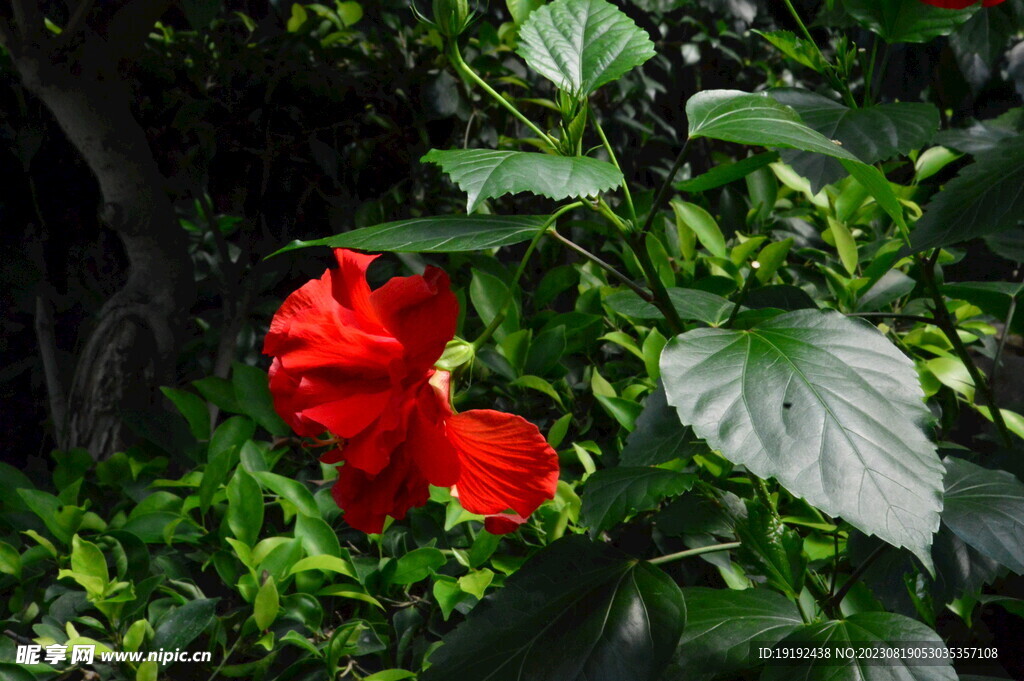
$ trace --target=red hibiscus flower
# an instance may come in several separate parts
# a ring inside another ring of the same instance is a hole
[[[948,9],[964,9],[976,4],[978,0],[921,0],[922,2],[936,7]],[[985,8],[1000,4],[1006,0],[983,0],[982,4]]]
[[[343,463],[332,492],[349,525],[369,533],[381,533],[386,515],[401,520],[409,508],[427,503],[430,485],[450,487],[466,510],[486,516],[486,528],[493,533],[511,532],[545,500],[553,497],[558,478],[558,458],[535,426],[521,417],[491,410],[473,410],[454,415],[449,402],[449,373],[433,368],[456,329],[458,305],[445,272],[429,266],[422,276],[396,277],[372,292],[365,278],[366,270],[376,257],[338,248],[335,252],[339,267],[309,282],[288,297],[273,318],[263,352],[274,357],[269,374],[275,408],[299,436],[315,437],[329,430],[342,444],[321,458],[325,463]]]

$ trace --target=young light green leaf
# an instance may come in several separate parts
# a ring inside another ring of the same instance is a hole
[[[506,4],[513,21],[517,25],[522,25],[533,11],[544,4],[545,0],[506,0]]]
[[[677,219],[693,231],[701,243],[713,256],[727,259],[728,255],[724,237],[714,217],[699,205],[680,200],[672,200],[671,204]]]
[[[669,403],[677,408],[681,420],[730,461],[743,465],[762,478],[775,477],[788,489],[830,515],[840,515],[860,530],[912,551],[927,565],[931,565],[929,547],[939,523],[943,468],[921,425],[930,417],[914,366],[896,347],[870,326],[832,311],[800,310],[775,317],[747,331],[700,329],[683,334],[671,341],[662,354],[661,368]]]
[[[642,64],[655,55],[654,46],[646,33],[618,8],[604,0],[556,0],[533,11],[520,29],[518,52],[531,69],[549,79],[562,90],[582,99],[603,85],[619,78],[633,68]]]
[[[182,390],[166,387],[160,387],[163,394],[171,401],[186,420],[194,437],[199,440],[207,440],[210,436],[210,428],[209,409],[203,399],[193,393]]]
[[[850,174],[867,189],[886,213],[905,231],[906,227],[901,205],[884,175],[875,168],[864,163],[851,152],[807,126],[794,109],[775,100],[766,93],[754,94],[729,90],[712,90],[697,93],[687,102],[686,109],[689,121],[689,134],[691,138],[706,137],[745,144],[813,152],[837,159]]]
[[[782,30],[767,32],[752,30],[752,32],[762,37],[789,58],[819,73],[823,73],[827,67],[820,52],[815,48],[813,44],[789,31]]]
[[[473,214],[424,217],[398,221],[357,229],[321,239],[306,241],[296,240],[273,254],[277,255],[298,249],[315,246],[389,252],[443,253],[476,251],[510,245],[530,240],[542,229],[548,220],[547,216],[501,215],[489,215]]]
[[[258,472],[253,475],[262,486],[269,489],[279,496],[284,498],[293,504],[300,513],[314,517],[319,517],[320,513],[313,496],[305,486],[301,483],[286,477],[269,472]]]
[[[586,157],[560,157],[535,152],[501,151],[482,149],[448,150],[433,149],[420,160],[426,163],[437,163],[467,195],[467,213],[472,213],[483,200],[516,193],[527,192],[558,200],[571,197],[595,196],[602,192],[616,188],[622,184],[623,176],[617,168],[609,163]]]
[[[836,247],[839,257],[847,273],[852,276],[856,273],[858,262],[858,249],[857,244],[848,227],[844,222],[835,219],[830,216],[828,218],[829,230]]]
[[[1000,562],[1019,574],[1024,574],[1024,484],[1009,472],[986,469],[961,459],[947,457],[944,462],[946,467],[945,488],[945,506],[942,513],[943,522],[963,541],[983,554]]]
[[[280,603],[279,596],[275,581],[272,576],[268,576],[266,580],[259,589],[254,600],[254,608],[253,617],[257,627],[261,631],[265,630],[274,622],[280,610]]]
[[[261,487],[242,466],[237,466],[226,490],[228,503],[226,518],[229,528],[236,538],[247,546],[253,546],[259,536],[264,517],[264,502]]]

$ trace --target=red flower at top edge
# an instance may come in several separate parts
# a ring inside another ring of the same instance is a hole
[[[935,7],[947,9],[964,9],[976,4],[978,0],[922,0],[920,1]],[[1006,0],[983,0],[982,4],[985,8],[1000,4]]]
[[[511,532],[545,500],[553,497],[558,478],[558,458],[535,426],[519,416],[486,409],[453,414],[449,403],[449,374],[433,367],[455,332],[459,306],[444,271],[429,266],[422,276],[396,277],[371,292],[365,274],[375,257],[337,248],[338,268],[302,286],[288,297],[273,318],[263,352],[274,357],[269,374],[275,409],[299,436],[314,437],[328,430],[345,443],[320,459],[327,463],[343,463],[332,492],[349,525],[369,533],[381,532],[386,515],[401,520],[409,508],[427,503],[430,485],[451,487],[465,509],[486,516],[486,528],[493,533]]]

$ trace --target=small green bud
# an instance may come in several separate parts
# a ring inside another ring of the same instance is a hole
[[[461,34],[467,27],[471,18],[468,0],[433,0],[433,12],[434,24],[439,32],[447,37],[455,37]]]
[[[436,368],[446,371],[452,371],[458,367],[470,362],[474,358],[475,352],[474,348],[472,344],[464,340],[456,338],[448,343],[442,355],[435,364]]]

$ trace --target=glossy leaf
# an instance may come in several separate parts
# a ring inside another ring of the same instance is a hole
[[[786,526],[771,512],[762,505],[747,501],[748,516],[737,522],[735,529],[738,538],[742,544],[737,553],[737,561],[765,577],[769,585],[795,599],[801,593],[808,560],[802,553],[803,540],[794,530]]]
[[[757,647],[770,647],[803,625],[803,621],[795,605],[783,596],[768,590],[754,589],[738,591],[700,587],[683,588],[683,597],[686,605],[687,623],[673,664],[664,681],[686,681],[713,673],[727,676],[757,665]]]
[[[963,541],[986,556],[996,560],[1019,574],[1024,574],[1024,484],[1009,472],[987,469],[961,459],[947,457],[944,462],[946,467],[945,487],[945,507],[942,513],[943,522]]]
[[[910,549],[928,565],[930,540],[939,523],[943,468],[921,426],[929,417],[913,364],[876,329],[833,312],[802,310],[779,315],[749,330],[700,329],[679,335],[663,351],[661,368],[669,403],[677,408],[681,421],[731,461],[742,465],[762,478],[776,477],[787,489],[829,514],[841,516],[859,529]]]
[[[915,251],[949,245],[1007,230],[1019,224],[1024,216],[1024,136],[1016,136],[992,151],[977,156],[975,163],[968,166],[925,206],[923,216],[913,231],[912,242]]]
[[[686,108],[690,138],[705,137],[744,144],[797,150],[821,154],[836,159],[875,199],[878,203],[901,227],[905,226],[902,209],[890,185],[880,171],[866,164],[849,151],[806,125],[795,110],[775,100],[765,93],[754,94],[730,90],[710,90],[695,94],[687,103]]]
[[[526,192],[558,200],[571,197],[594,196],[622,185],[623,176],[616,167],[603,161],[585,157],[563,157],[534,152],[502,151],[482,149],[444,150],[433,149],[422,158],[421,162],[438,164],[467,195],[467,212],[472,213],[484,199]]]
[[[290,502],[300,513],[314,517],[319,517],[320,513],[312,494],[302,483],[280,475],[269,472],[257,472],[252,474],[262,486],[269,489],[279,496]]]
[[[515,244],[532,239],[545,225],[548,216],[498,215],[485,215],[475,214],[438,216],[401,220],[353,230],[321,239],[306,241],[295,240],[272,255],[314,246],[324,246],[332,248],[348,248],[367,251],[398,252],[464,252],[482,250]]]
[[[232,382],[236,399],[243,411],[271,434],[280,437],[290,433],[289,427],[274,410],[273,403],[269,388],[267,373],[260,368],[236,362],[232,368]]]
[[[187,649],[189,644],[199,636],[215,619],[215,607],[217,599],[201,599],[187,602],[183,605],[170,609],[155,623],[153,639],[149,647],[150,650],[164,650]]]
[[[264,502],[260,486],[255,480],[242,466],[237,466],[226,490],[228,503],[226,518],[228,527],[237,539],[249,546],[253,546],[258,538],[263,523],[264,513]]]
[[[584,98],[603,85],[613,81],[654,56],[656,49],[647,34],[619,9],[605,0],[555,0],[533,11],[520,29],[517,51],[531,69],[553,82],[561,89],[578,98]]]
[[[926,42],[936,37],[950,34],[959,26],[969,20],[973,14],[981,8],[980,2],[961,10],[956,10],[937,8],[919,0],[842,0],[847,12],[865,27],[878,35],[888,43],[908,42],[913,43]]]
[[[710,325],[718,325],[727,320],[735,304],[720,296],[698,289],[673,288],[667,290],[680,319],[700,321]],[[623,315],[637,319],[661,319],[662,315],[656,306],[645,301],[632,291],[621,291],[608,296],[605,301],[611,309]]]
[[[898,614],[883,612],[862,612],[845,618],[807,626],[797,630],[780,643],[784,646],[821,648],[826,645],[833,654],[827,659],[803,659],[794,663],[776,662],[766,665],[761,681],[958,681],[948,658],[939,657],[924,664],[915,659],[886,659],[884,664],[866,664],[865,660],[854,658],[838,661],[834,652],[838,649],[879,646],[900,648],[913,647],[923,654],[932,649],[938,654],[944,650],[942,639],[932,630],[922,623]]]
[[[582,496],[581,521],[596,534],[609,529],[623,520],[631,513],[654,509],[666,498],[676,496],[690,489],[696,481],[694,476],[660,468],[642,466],[634,467],[620,467],[597,471],[587,479]]]
[[[674,184],[676,190],[689,193],[700,193],[726,185],[743,178],[756,171],[778,160],[779,156],[778,152],[762,152],[732,163],[724,163],[716,165],[706,172],[696,177]]]
[[[560,539],[535,555],[507,580],[503,588],[487,596],[429,658],[432,666],[420,676],[423,681],[606,681],[657,681],[677,644],[686,617],[680,590],[668,576],[647,562],[637,561],[607,545],[594,543],[579,535]]]

